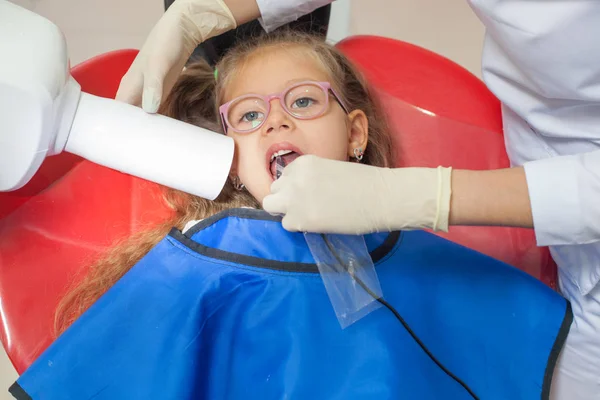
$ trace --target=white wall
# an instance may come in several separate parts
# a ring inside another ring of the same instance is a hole
[[[397,38],[432,50],[460,64],[481,78],[481,51],[483,43],[484,28],[465,0],[351,0],[351,13],[350,31],[354,34],[371,34]]]
[[[350,34],[373,34],[401,39],[433,50],[457,62],[479,76],[483,28],[464,0],[339,0],[334,3],[330,39],[336,41]],[[50,19],[62,29],[66,37],[73,65],[102,52],[122,48],[138,48],[143,44],[145,37],[163,11],[163,0],[10,0]],[[0,348],[0,400],[12,399],[5,390],[16,378],[16,374]]]
[[[111,50],[123,48],[138,48],[142,46],[146,36],[162,13],[164,8],[163,0],[8,0],[14,3],[21,5],[49,19],[61,28],[66,37],[71,59],[71,64],[74,65],[95,55]]]

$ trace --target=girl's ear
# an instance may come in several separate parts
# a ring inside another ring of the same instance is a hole
[[[349,136],[348,154],[350,158],[355,157],[355,149],[359,149],[363,152],[365,151],[368,143],[368,119],[365,113],[361,110],[354,110],[348,114],[349,122],[349,131],[348,138]]]

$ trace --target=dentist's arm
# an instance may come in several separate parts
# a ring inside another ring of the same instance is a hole
[[[588,242],[600,239],[599,194],[600,151],[571,156],[563,156],[532,163],[522,167],[486,171],[452,170],[445,168],[382,168],[341,161],[328,160],[312,156],[302,156],[286,167],[282,177],[271,185],[271,194],[264,199],[263,208],[270,213],[284,215],[283,226],[290,231],[305,231],[326,233],[359,234],[374,232],[427,228],[446,232],[449,225],[507,226],[533,228],[535,222],[529,188],[543,185],[545,204],[564,205],[562,198],[580,202],[581,209],[541,209],[556,220],[564,219],[563,215],[576,216],[576,220],[565,220],[563,226],[554,228],[556,232],[569,231],[573,236],[564,236],[571,242]],[[532,165],[555,176],[566,173],[577,177],[571,182],[558,181],[557,185],[545,185],[549,181],[528,182],[536,178],[525,172]],[[587,182],[590,186],[578,187],[581,181]],[[584,165],[586,172],[578,169]]]
[[[152,113],[156,112],[162,100],[170,90],[181,73],[182,69],[197,45],[212,37],[217,36],[238,26],[262,16],[261,23],[268,32],[314,10],[322,5],[329,4],[331,0],[176,0],[153,28],[141,50],[121,82],[116,98],[121,101],[136,105],[141,105],[145,111]]]
[[[247,1],[239,0],[228,1],[218,0],[176,0],[168,9],[151,31],[138,55],[121,81],[116,99],[125,102],[136,105],[141,105],[145,111],[152,113],[157,111],[163,98],[169,92],[181,73],[185,64],[198,44],[209,38],[236,28],[238,24],[258,14],[258,8],[254,0]],[[237,19],[228,6],[232,7],[238,14]]]
[[[263,208],[270,213],[284,215],[283,224],[286,229],[293,231],[305,231],[326,233],[361,234],[373,232],[428,228],[446,232],[449,225],[487,225],[532,227],[533,223],[524,168],[513,168],[489,171],[451,170],[447,168],[382,168],[341,161],[328,160],[312,156],[302,156],[286,167],[282,177],[272,185],[271,194],[264,199]]]
[[[452,193],[449,210],[449,225],[511,226],[516,227],[533,228],[533,222],[529,195],[524,168],[510,168],[499,170],[483,171],[453,170],[451,181]]]
[[[259,6],[257,0],[222,0],[230,10],[236,21],[237,25],[241,25],[256,19],[260,17],[260,11]]]
[[[281,26],[282,26],[312,12],[317,9],[333,2],[335,0],[256,0],[261,14],[260,22],[266,32],[270,32]]]
[[[488,40],[484,54],[483,77],[488,86],[504,104],[504,128],[514,134],[511,151],[526,154],[527,146],[538,146],[537,153],[546,155],[543,159],[524,163],[524,170],[529,194],[536,237],[539,245],[559,245],[584,244],[600,241],[600,149],[600,105],[600,23],[600,2],[596,0],[543,0],[531,1],[491,0],[469,0],[474,10],[487,28]],[[528,136],[539,136],[542,140],[527,141]]]

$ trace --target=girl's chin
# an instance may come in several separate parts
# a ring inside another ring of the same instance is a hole
[[[261,188],[258,190],[254,190],[246,186],[246,189],[254,199],[256,199],[261,205],[263,200],[263,199],[270,194],[270,183],[265,185],[261,185]]]

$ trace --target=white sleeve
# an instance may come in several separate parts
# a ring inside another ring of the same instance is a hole
[[[534,161],[525,164],[525,168],[531,203],[537,241],[540,246],[549,246],[592,243],[600,240],[600,150],[576,155],[563,156]]]
[[[525,166],[537,240],[540,246],[586,244],[600,241],[600,136],[600,0],[469,0],[475,12],[486,26],[487,34],[483,65],[484,78],[489,87],[504,104],[526,122],[535,138],[531,139],[511,138],[507,133],[507,142],[514,139],[511,150]],[[528,146],[537,139],[538,149]],[[546,151],[546,158],[534,151]]]
[[[261,14],[260,22],[266,32],[270,32],[311,12],[334,1],[335,0],[256,0]]]

